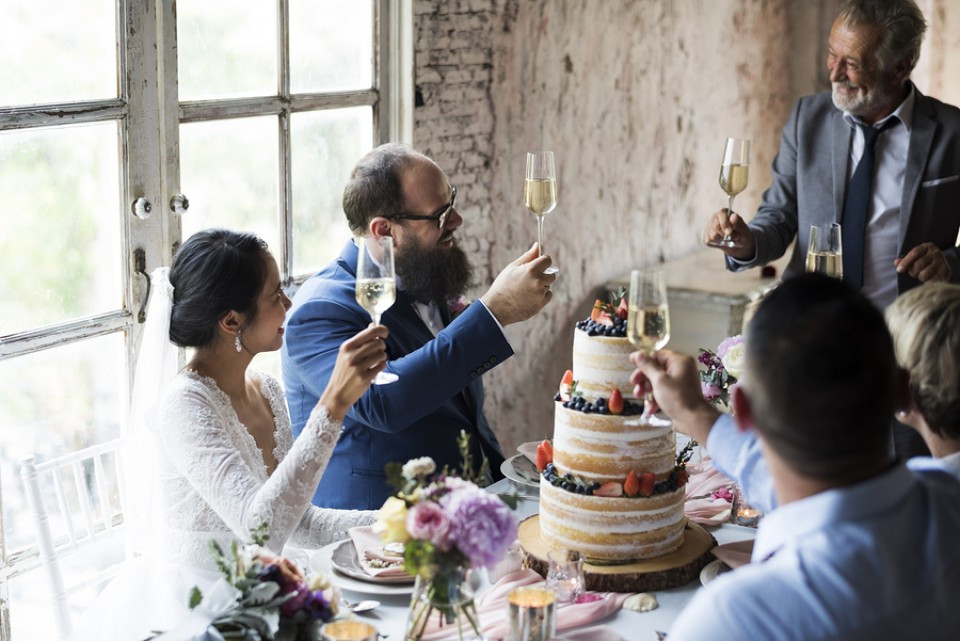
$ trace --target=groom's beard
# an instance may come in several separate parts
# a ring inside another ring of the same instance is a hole
[[[434,303],[442,308],[448,301],[457,299],[464,294],[472,279],[473,270],[466,255],[454,240],[451,246],[437,245],[431,248],[426,248],[416,240],[416,244],[396,253],[395,266],[397,274],[402,281],[405,293],[416,301],[424,303]]]

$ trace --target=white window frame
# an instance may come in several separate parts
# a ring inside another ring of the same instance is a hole
[[[181,234],[180,217],[171,213],[171,200],[180,192],[179,131],[180,123],[274,114],[280,118],[279,185],[282,235],[279,260],[285,285],[291,293],[305,277],[293,274],[290,116],[294,112],[354,106],[370,106],[373,110],[375,144],[388,141],[412,142],[414,95],[412,0],[374,0],[374,86],[368,90],[336,93],[290,95],[289,56],[289,0],[277,0],[279,53],[278,95],[267,97],[178,103],[175,0],[116,0],[118,78],[121,97],[113,99],[0,108],[0,132],[60,125],[120,121],[120,206],[126,217],[122,220],[123,304],[119,309],[0,337],[0,360],[19,357],[94,337],[121,332],[126,334],[129,379],[132,375],[144,319],[140,311],[145,305],[146,279],[137,273],[138,266],[148,273],[158,266],[169,265]],[[11,639],[7,587],[8,580],[39,566],[37,546],[8,552],[5,545],[2,512],[0,508],[0,641]],[[151,215],[144,220],[132,215],[132,205],[140,197],[151,203]]]

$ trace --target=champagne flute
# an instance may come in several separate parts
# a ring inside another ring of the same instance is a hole
[[[667,292],[664,275],[661,270],[632,270],[630,278],[630,286],[628,297],[627,337],[634,346],[649,355],[665,346],[670,336],[670,325]],[[650,415],[652,393],[648,392],[644,397],[644,416]]]
[[[370,315],[375,325],[379,325],[382,314],[396,301],[396,284],[394,262],[393,242],[390,236],[380,238],[370,237],[361,238],[359,245],[356,285],[356,300]],[[395,373],[383,371],[377,374],[373,384],[387,384],[397,381],[399,377]]]
[[[725,145],[719,178],[720,186],[728,196],[728,217],[734,213],[733,205],[735,196],[744,190],[748,184],[749,156],[750,141],[743,139],[728,138]],[[707,242],[711,246],[718,247],[735,248],[740,246],[730,235],[726,235],[721,240]]]
[[[807,272],[817,272],[834,278],[843,279],[841,228],[839,222],[823,225],[811,225],[805,268]]]
[[[537,217],[538,225],[538,255],[543,255],[542,234],[544,216],[555,208],[557,204],[557,191],[555,165],[552,151],[537,152],[527,153],[524,189],[524,205]],[[545,274],[556,274],[560,269],[551,266],[545,270]]]

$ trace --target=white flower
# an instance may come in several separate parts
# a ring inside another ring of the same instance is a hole
[[[744,363],[745,351],[745,346],[742,342],[730,347],[723,356],[721,360],[724,367],[730,375],[740,379]]]
[[[409,460],[402,468],[402,473],[404,477],[411,480],[423,477],[433,473],[436,469],[436,465],[432,458],[427,456]]]

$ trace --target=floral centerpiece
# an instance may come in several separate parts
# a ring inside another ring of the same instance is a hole
[[[704,397],[707,401],[715,405],[722,405],[729,408],[731,395],[742,373],[745,349],[742,334],[723,339],[715,352],[702,348],[698,352],[698,361],[706,368],[700,371],[701,390]]]
[[[323,574],[315,574],[309,581],[297,565],[265,548],[267,524],[263,524],[251,533],[252,544],[241,545],[234,540],[228,555],[216,541],[210,541],[211,553],[223,576],[209,591],[205,597],[196,586],[192,590],[189,599],[190,608],[199,616],[194,618],[204,629],[213,628],[225,639],[240,639],[246,641],[271,641],[278,638],[299,639],[315,638],[317,624],[333,619],[338,613],[341,597],[338,589]]]
[[[404,543],[404,567],[416,580],[408,621],[406,639],[420,639],[429,626],[436,628],[450,626],[460,639],[473,635],[480,636],[479,623],[467,574],[470,568],[490,567],[500,560],[517,536],[517,521],[511,509],[516,506],[513,498],[489,493],[478,487],[486,471],[486,460],[475,472],[469,452],[469,437],[462,431],[459,442],[463,463],[458,476],[449,470],[437,471],[435,462],[428,457],[414,459],[401,466],[397,463],[387,466],[388,481],[397,489],[380,510],[374,530],[380,532],[384,541]]]

